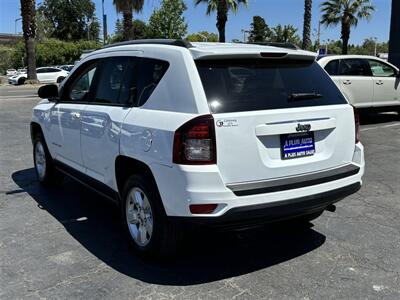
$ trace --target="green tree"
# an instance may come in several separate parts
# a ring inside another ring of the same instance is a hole
[[[332,54],[339,54],[341,53],[342,45],[342,41],[340,40],[327,40],[329,41],[325,44],[326,50],[327,48],[327,53]]]
[[[21,8],[22,26],[25,45],[26,60],[27,68],[27,79],[35,81],[37,80],[36,67],[35,42],[35,36],[36,30],[35,17],[36,11],[35,4],[35,0],[20,0]]]
[[[207,3],[207,9],[206,13],[209,15],[216,10],[217,14],[217,21],[216,26],[218,30],[219,34],[219,42],[226,42],[225,31],[226,24],[228,20],[228,15],[229,11],[236,13],[238,10],[240,4],[248,5],[248,0],[195,0],[195,5],[202,3]]]
[[[301,39],[297,33],[298,29],[291,25],[286,25],[282,26],[280,24],[272,28],[273,36],[272,41],[274,42],[287,43],[291,43],[297,45],[301,44]]]
[[[100,26],[95,14],[95,4],[90,0],[43,0],[43,1],[38,10],[38,14],[44,15],[44,17],[51,26],[51,37],[68,41],[72,40],[76,41],[82,39],[87,39],[98,40]]]
[[[146,39],[148,30],[146,23],[144,21],[137,19],[133,21],[133,25],[134,39]]]
[[[143,9],[144,1],[145,0],[113,0],[113,4],[115,5],[117,13],[122,13],[123,17],[123,39],[126,40],[134,39],[133,23],[132,22],[133,16],[133,12],[139,12]]]
[[[123,24],[119,18],[117,18],[115,25],[115,30],[114,34],[119,34],[123,35]]]
[[[312,0],[305,0],[304,5],[304,16],[303,29],[303,33],[302,48],[304,49],[308,49],[310,48],[312,44],[310,34],[311,36],[311,31],[312,11]]]
[[[255,16],[253,17],[253,21],[251,24],[251,28],[249,37],[249,41],[252,42],[264,42],[270,40],[271,38],[272,33],[268,25],[266,24],[265,19],[259,16]]]
[[[146,39],[148,36],[147,31],[148,31],[146,23],[141,20],[137,19],[132,22],[133,28],[133,33],[134,39]],[[123,26],[122,22],[118,19],[117,18],[116,22],[114,34],[112,35],[108,41],[108,43],[113,43],[120,42],[124,41],[123,30]]]
[[[187,7],[183,0],[162,0],[160,8],[153,11],[148,23],[148,34],[150,38],[159,38],[176,39],[183,38],[187,33],[187,24],[185,18],[183,17],[183,13],[187,8]]]
[[[202,31],[200,32],[191,34],[186,37],[186,41],[187,40],[191,42],[218,42],[218,35],[214,33],[210,33],[206,31]]]
[[[41,9],[41,4],[40,4],[36,12],[36,39],[40,41],[46,38],[50,38],[53,34],[54,30],[52,24],[46,17],[42,8]]]
[[[0,74],[4,74],[4,72],[8,69],[17,65],[18,64],[17,68],[18,67],[19,67],[21,63],[17,64],[19,63],[15,60],[18,56],[17,50],[15,46],[1,45],[0,46],[0,58],[1,56],[0,63]],[[20,57],[22,57],[23,53],[22,53]]]
[[[341,24],[342,53],[343,54],[348,54],[348,47],[350,36],[351,31],[351,27],[357,26],[359,19],[364,19],[368,20],[372,17],[372,13],[375,9],[370,0],[329,0],[321,3],[322,18],[321,22],[327,26],[335,26]]]
[[[350,54],[369,55],[375,55],[375,46],[376,48],[376,52],[377,54],[382,53],[388,53],[388,43],[382,42],[384,43],[378,43],[376,39],[371,37],[364,40],[362,44],[351,47],[349,47],[349,52]]]
[[[72,41],[68,42],[55,39],[45,39],[38,43],[36,48],[37,52],[37,65],[40,66],[57,65],[68,64],[72,64],[79,59],[84,50],[95,50],[101,47],[100,43],[96,41],[86,41],[88,40]]]

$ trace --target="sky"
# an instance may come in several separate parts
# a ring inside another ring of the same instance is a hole
[[[242,29],[249,30],[254,15],[258,15],[264,18],[269,26],[272,27],[278,24],[291,24],[298,28],[298,34],[302,37],[302,28],[304,8],[304,0],[249,0],[248,7],[241,7],[237,14],[229,14],[226,30],[227,41],[234,39],[243,39]],[[364,21],[359,22],[358,26],[352,29],[350,43],[355,44],[361,44],[365,38],[376,37],[379,42],[389,41],[389,35],[391,4],[391,0],[371,0],[376,9],[370,22]],[[216,21],[216,17],[215,13],[209,16],[206,15],[206,5],[204,4],[195,7],[194,0],[185,0],[188,8],[184,14],[188,24],[188,33],[198,32],[203,30],[217,33],[215,25]],[[21,32],[21,21],[15,22],[15,19],[20,17],[20,0],[0,0],[0,33],[15,33],[15,24],[17,24],[17,32]],[[123,17],[117,14],[111,0],[105,0],[105,10],[108,20],[108,34],[113,33],[116,19]],[[147,21],[153,10],[160,5],[161,0],[145,0],[145,4],[142,12],[133,16],[142,20]],[[321,42],[340,39],[340,26],[327,28],[323,25],[321,28]],[[323,0],[314,0],[313,5],[312,24],[313,34],[316,32],[320,15],[320,5]],[[102,0],[93,0],[96,6],[96,13],[100,22],[102,19]],[[37,4],[44,0],[37,0]],[[315,33],[312,38],[315,39]]]

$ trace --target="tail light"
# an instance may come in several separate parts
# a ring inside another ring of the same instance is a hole
[[[360,119],[358,110],[354,107],[353,108],[354,112],[355,128],[355,143],[361,142],[360,141]]]
[[[216,164],[216,145],[214,121],[212,115],[205,115],[193,119],[189,121],[176,130],[174,137],[173,150],[173,161],[175,164],[192,165],[203,165]]]

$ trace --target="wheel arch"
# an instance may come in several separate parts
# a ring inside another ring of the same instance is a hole
[[[154,176],[149,166],[146,163],[128,156],[118,155],[115,161],[115,178],[118,190],[121,197],[122,197],[122,192],[126,181],[131,175],[136,174],[142,174],[146,176],[152,183],[157,188],[157,192],[159,193],[157,184]]]
[[[31,140],[33,144],[33,140],[35,136],[39,133],[43,135],[44,136],[41,126],[36,122],[31,122],[30,125],[30,130]]]

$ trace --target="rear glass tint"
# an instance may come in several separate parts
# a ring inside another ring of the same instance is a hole
[[[250,59],[246,60],[200,60],[196,62],[211,112],[218,113],[263,110],[314,106],[343,104],[347,103],[343,96],[329,77],[316,62],[288,60],[277,60]],[[317,95],[317,97],[303,97],[308,94]],[[302,95],[302,97],[293,97],[293,95]]]

